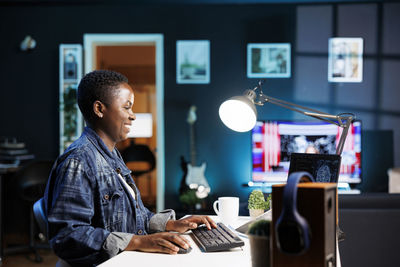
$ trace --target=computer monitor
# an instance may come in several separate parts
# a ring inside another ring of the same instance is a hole
[[[306,153],[335,154],[337,145],[342,132],[342,128],[330,123],[318,121],[258,121],[251,134],[252,144],[252,168],[251,183],[255,184],[260,183],[279,183],[286,182],[289,170],[291,153]],[[361,164],[361,121],[354,121],[350,126],[341,157],[340,171],[338,179],[338,183],[358,184],[362,181]]]

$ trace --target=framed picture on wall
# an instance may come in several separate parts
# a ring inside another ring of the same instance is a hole
[[[179,40],[176,44],[176,53],[177,57],[176,68],[176,78],[178,84],[206,84],[210,83],[210,40]]]
[[[59,49],[59,118],[60,123],[59,134],[60,134],[59,141],[59,152],[61,153],[74,141],[79,137],[83,129],[83,119],[78,107],[76,99],[78,83],[82,77],[82,48],[81,44],[60,44]]]
[[[329,38],[329,49],[328,72],[328,81],[333,82],[362,82],[363,64],[363,38]]]
[[[257,43],[249,43],[247,46],[247,78],[289,78],[291,75],[291,45],[288,43],[267,43],[263,44]]]

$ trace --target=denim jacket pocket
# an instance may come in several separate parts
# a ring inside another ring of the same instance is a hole
[[[101,196],[101,205],[104,216],[104,223],[106,230],[113,232],[115,229],[119,229],[120,224],[122,224],[124,205],[123,200],[122,193],[116,190],[106,189],[100,191]]]

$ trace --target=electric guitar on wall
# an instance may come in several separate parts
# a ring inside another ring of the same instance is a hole
[[[196,156],[195,141],[194,124],[197,119],[196,112],[196,106],[191,106],[188,115],[187,122],[189,123],[190,127],[190,163],[187,163],[187,172],[185,180],[187,185],[190,189],[196,189],[196,196],[201,199],[207,197],[210,191],[210,187],[204,175],[206,167],[206,163],[204,162],[199,166],[196,165]]]

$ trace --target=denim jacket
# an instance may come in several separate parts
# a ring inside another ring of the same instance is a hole
[[[50,243],[55,253],[70,264],[74,266],[94,266],[114,256],[125,249],[133,235],[143,235],[157,231],[164,231],[166,222],[170,219],[175,219],[175,214],[171,209],[156,215],[149,211],[143,204],[138,190],[130,174],[131,172],[126,166],[117,150],[110,151],[97,134],[91,129],[86,127],[81,137],[72,144],[57,160],[50,174],[45,194],[46,211],[48,218],[48,230]],[[120,179],[119,174],[134,190],[136,197],[133,197]]]

